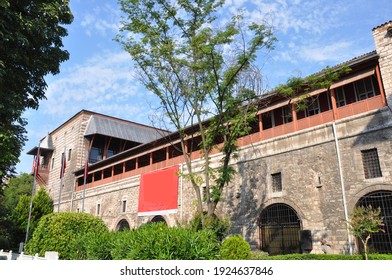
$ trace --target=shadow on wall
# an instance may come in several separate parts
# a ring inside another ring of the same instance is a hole
[[[261,209],[264,207],[266,199],[265,187],[262,186],[266,184],[266,165],[264,161],[252,162],[241,162],[237,164],[239,181],[233,183],[237,184],[236,186],[228,187],[229,192],[227,198],[228,213],[231,218],[232,225],[231,234],[238,234],[244,237],[250,244],[252,248],[258,248],[258,221]]]

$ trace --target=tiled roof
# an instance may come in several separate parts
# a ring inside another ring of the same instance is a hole
[[[392,20],[391,20],[389,21],[388,21],[380,25],[373,28],[372,31],[383,26],[387,24],[392,23]]]

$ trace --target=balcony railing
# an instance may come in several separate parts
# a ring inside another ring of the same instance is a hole
[[[376,109],[381,108],[385,106],[382,95],[378,95],[367,99],[340,107],[335,110],[330,110],[311,116],[292,121],[288,123],[280,125],[245,136],[238,139],[238,145],[243,146],[265,140],[302,130],[319,125],[331,122],[336,120],[345,118]],[[114,169],[112,169],[112,176],[104,178],[103,176],[98,180],[94,180],[86,185],[86,188],[90,188],[119,180],[174,165],[184,163],[183,155],[178,155],[178,156],[160,161],[149,165],[137,168],[114,175]],[[44,182],[47,182],[49,171],[46,167],[42,167],[39,172]],[[191,156],[192,160],[199,158],[201,155],[200,151],[194,151]],[[83,185],[79,184],[76,188],[76,191],[83,190]]]
[[[42,186],[46,186],[48,182],[49,176],[49,167],[46,165],[40,165],[38,169],[38,173],[36,177],[37,183]],[[32,170],[31,174],[34,174],[34,170]]]

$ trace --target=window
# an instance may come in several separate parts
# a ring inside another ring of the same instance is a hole
[[[344,89],[343,87],[339,87],[334,90],[335,92],[336,103],[337,107],[341,107],[346,105],[347,104],[346,101]]]
[[[99,161],[103,159],[103,148],[99,147],[92,147],[90,154],[90,158],[89,162],[92,163],[98,162]]]
[[[122,205],[121,208],[122,206],[121,211],[123,213],[125,213],[127,208],[127,200],[123,199],[125,200],[122,200]]]
[[[318,98],[317,98],[315,99],[314,99],[309,102],[308,103],[306,110],[306,115],[307,117],[319,114],[320,112],[320,107]]]
[[[281,174],[280,172],[271,175],[272,179],[272,192],[276,193],[277,192],[282,192],[282,181]]]
[[[357,101],[363,100],[371,97],[375,95],[372,81],[371,77],[367,77],[367,78],[356,81],[354,85]]]
[[[364,174],[366,179],[373,178],[382,177],[382,175],[379,161],[377,149],[375,148],[373,149],[365,150],[361,151],[362,155],[362,161],[364,170]]]
[[[92,141],[92,147],[90,151],[90,154],[89,163],[94,163],[104,159],[104,150],[106,142],[105,141],[105,137],[100,135],[96,135],[91,141]]]
[[[68,152],[68,161],[72,160],[71,159],[71,155],[72,149],[69,149]]]
[[[120,140],[118,139],[111,139],[110,144],[107,151],[106,156],[106,158],[108,158],[118,153],[119,153],[120,149]]]
[[[98,217],[101,213],[101,203],[97,203],[96,206],[96,214]]]
[[[287,105],[287,106],[282,107],[282,113],[283,123],[288,123],[293,121],[292,114],[292,110],[291,105]]]

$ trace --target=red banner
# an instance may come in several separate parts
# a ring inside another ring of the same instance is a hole
[[[178,166],[174,166],[169,168],[141,175],[139,192],[138,211],[138,216],[148,216],[175,213],[177,212],[178,202]]]

